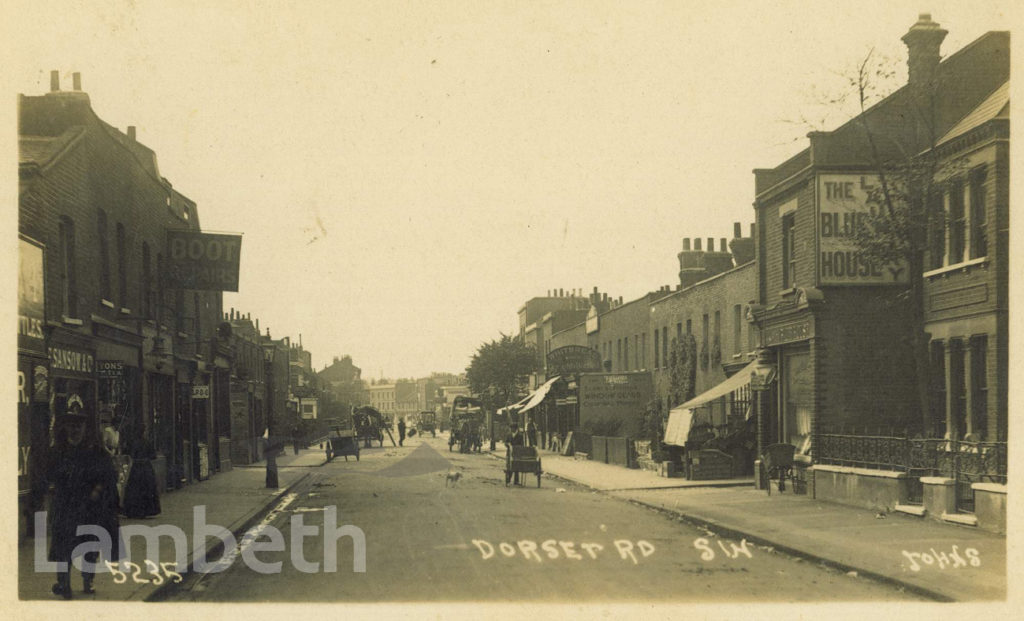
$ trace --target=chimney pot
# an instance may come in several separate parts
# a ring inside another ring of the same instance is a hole
[[[692,248],[696,251],[701,251],[702,249],[702,242],[701,238],[694,238],[693,242],[694,244],[694,248]]]
[[[740,223],[735,221],[734,226],[734,238],[741,238],[742,236],[742,228]]]
[[[707,250],[710,254],[710,252],[714,252],[714,238],[709,237],[708,239],[707,237]]]
[[[73,82],[73,91],[81,91],[81,75],[79,72],[75,72],[72,74]]]
[[[722,252],[726,252],[727,250],[727,239],[725,238],[720,238],[720,251]]]
[[[130,140],[135,141],[136,139],[136,127],[134,126],[128,126],[127,129],[127,135]]]
[[[756,225],[755,223],[750,223],[750,236],[751,238],[755,237]]]
[[[690,243],[690,238],[684,238],[683,241],[683,251],[690,251],[691,241]]]
[[[60,82],[59,71],[53,69],[50,73],[50,88],[51,92],[59,92],[60,88]]]

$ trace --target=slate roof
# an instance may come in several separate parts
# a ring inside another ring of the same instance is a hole
[[[938,141],[940,145],[966,133],[992,119],[1009,117],[1009,81],[1006,81],[974,109],[958,122]]]
[[[23,135],[19,136],[19,166],[32,166],[43,168],[50,164],[85,132],[85,128],[81,126],[72,126],[57,136],[41,136]]]

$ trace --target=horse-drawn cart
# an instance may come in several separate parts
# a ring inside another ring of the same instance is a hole
[[[539,489],[541,482],[541,476],[543,472],[541,466],[541,459],[538,454],[536,447],[510,445],[507,448],[505,474],[505,483],[507,487],[513,479],[514,475],[536,474],[537,480],[537,486]],[[522,484],[522,478],[518,481]]]

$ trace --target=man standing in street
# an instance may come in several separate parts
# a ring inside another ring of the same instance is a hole
[[[400,418],[398,422],[399,444],[402,447],[406,433],[406,424],[404,418]]]

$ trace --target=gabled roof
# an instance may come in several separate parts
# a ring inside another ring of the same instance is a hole
[[[962,135],[994,118],[1009,118],[1009,81],[1006,81],[974,109],[958,122],[936,143],[940,145]]]

